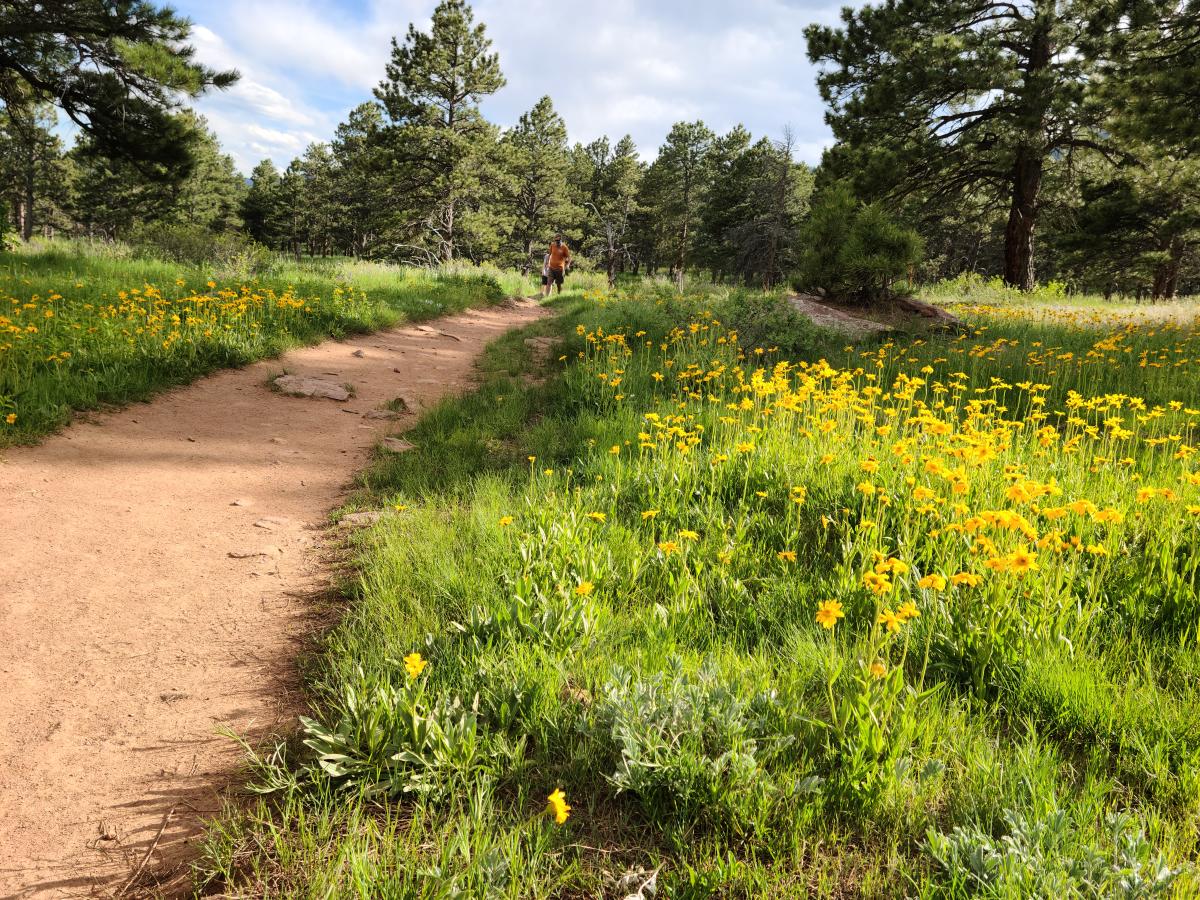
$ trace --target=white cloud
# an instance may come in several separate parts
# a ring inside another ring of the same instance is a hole
[[[757,136],[779,137],[785,124],[794,128],[801,157],[815,162],[830,139],[801,31],[809,22],[836,23],[839,5],[791,0],[660,0],[654,5],[630,0],[567,4],[557,0],[475,0],[476,19],[487,24],[509,85],[485,102],[485,112],[501,125],[511,125],[544,94],[551,94],[575,141],[632,134],[644,156],[652,157],[674,121],[701,118],[719,132],[742,122]],[[410,21],[427,30],[435,0],[300,0],[178,0],[176,5],[198,22],[193,37],[200,59],[219,68],[237,67],[244,77],[233,90],[204,97],[198,104],[243,170],[269,154],[281,167],[313,139],[329,140],[336,125],[382,78],[393,34],[402,40]]]

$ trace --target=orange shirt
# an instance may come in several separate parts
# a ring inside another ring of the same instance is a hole
[[[556,244],[552,243],[549,248],[549,261],[548,265],[550,269],[561,271],[565,269],[565,263],[569,262],[571,257],[570,251],[565,241],[562,244]]]

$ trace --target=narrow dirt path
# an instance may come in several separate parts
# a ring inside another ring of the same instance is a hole
[[[402,396],[413,409],[468,386],[474,362],[487,341],[542,314],[530,304],[481,311],[291,352],[284,357],[215,375],[142,404],[77,425],[37,446],[0,455],[0,897],[109,895],[130,877],[173,809],[151,860],[159,868],[186,861],[201,818],[218,810],[218,792],[235,772],[240,758],[231,741],[213,734],[220,725],[254,736],[292,719],[299,706],[293,660],[311,626],[306,599],[327,585],[317,554],[324,523],[381,436],[414,420],[376,419],[384,403]],[[356,394],[347,402],[289,397],[268,389],[267,380],[283,371],[352,384]]]

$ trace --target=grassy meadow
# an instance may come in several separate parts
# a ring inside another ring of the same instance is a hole
[[[137,257],[116,248],[64,242],[47,242],[21,251],[0,253],[0,446],[31,441],[66,424],[75,411],[142,400],[166,386],[183,383],[218,368],[243,365],[295,345],[435,316],[533,291],[533,282],[508,272],[464,266],[430,270],[339,260],[277,261],[261,274],[249,275]]]
[[[252,753],[251,787],[262,796],[212,823],[197,874],[201,888],[246,896],[748,898],[768,897],[1133,898],[1196,896],[1200,792],[1200,469],[1195,458],[1200,406],[1200,336],[1189,308],[1170,315],[1049,298],[1033,303],[993,295],[945,297],[970,324],[969,333],[898,336],[853,346],[793,318],[764,296],[710,289],[682,296],[650,285],[566,296],[556,317],[492,346],[479,392],[437,406],[409,435],[417,450],[380,459],[363,477],[358,506],[385,509],[382,521],[353,539],[355,570],[344,609],[308,666],[313,712],[292,740]],[[544,361],[525,342],[537,334],[561,339]]]

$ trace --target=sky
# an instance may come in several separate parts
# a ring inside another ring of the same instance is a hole
[[[568,0],[478,0],[472,5],[499,55],[508,85],[482,103],[485,116],[504,128],[548,93],[567,122],[571,142],[631,134],[645,159],[652,159],[673,121],[702,119],[718,133],[742,123],[756,136],[780,137],[787,126],[796,138],[796,158],[815,163],[831,139],[815,84],[815,70],[806,60],[803,27],[813,22],[835,24],[841,4],[807,0],[616,0],[573,2]],[[215,68],[236,68],[243,77],[233,89],[207,94],[194,102],[244,175],[265,157],[284,167],[312,142],[327,141],[352,107],[371,98],[372,88],[382,79],[393,35],[402,40],[410,22],[427,31],[436,0],[175,0],[171,5],[194,21],[191,41],[200,61]]]

